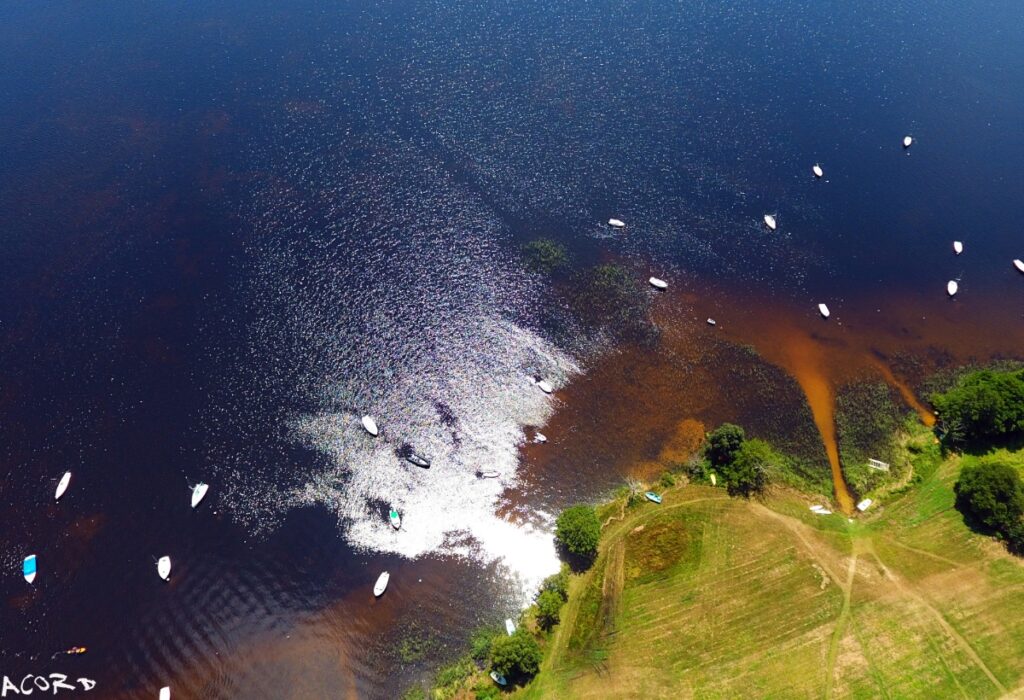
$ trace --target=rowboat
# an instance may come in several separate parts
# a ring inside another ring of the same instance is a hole
[[[667,282],[659,278],[655,277],[649,277],[649,284],[654,287],[660,290],[663,290],[667,288]]]
[[[533,439],[534,442],[540,444],[546,443],[548,439],[545,435],[539,432],[536,432]]]
[[[823,170],[819,164],[815,164],[812,168],[812,171],[815,177],[819,178],[823,177]]]
[[[547,380],[541,380],[537,382],[537,386],[545,393],[549,394],[553,392],[553,387]]]
[[[958,283],[954,280],[950,280],[947,284],[947,292],[950,297],[955,296],[958,290]]]
[[[662,504],[662,497],[656,493],[651,491],[645,492],[645,496],[648,500],[657,504]]]
[[[431,465],[431,461],[413,452],[410,451],[405,454],[405,459],[416,466],[423,468],[429,468]]]
[[[709,317],[706,321],[708,325],[712,326],[716,326],[718,324],[717,323],[714,319]]]
[[[483,478],[496,478],[500,476],[500,474],[498,471],[490,470],[482,470],[477,472],[478,477]]]
[[[385,591],[388,585],[390,575],[386,570],[378,577],[373,590],[375,597],[380,597]]]
[[[70,471],[64,473],[56,488],[55,495],[55,500],[59,500],[65,493],[69,486],[72,474]]]
[[[818,303],[818,309],[822,317],[827,319],[830,315],[830,311],[826,304],[822,303]]]
[[[1022,273],[1024,273],[1024,262],[1020,259],[1014,259],[1013,264],[1016,269]]]
[[[956,255],[960,255],[963,251],[964,247],[962,241],[953,241],[953,248]]]
[[[909,134],[903,138],[902,144],[904,149],[908,148],[913,144],[913,139]]]
[[[170,557],[165,555],[165,556],[160,557],[157,563],[157,571],[160,578],[166,581],[169,580],[169,576],[171,571],[171,561]]]
[[[169,686],[165,686],[160,689],[159,694],[159,700],[170,700],[171,694]]]
[[[24,558],[23,563],[23,575],[26,581],[31,584],[35,579],[37,570],[36,565],[36,555],[32,554]]]
[[[364,428],[370,435],[376,437],[378,434],[378,427],[373,417],[368,415],[362,417],[361,421]]]
[[[770,214],[766,214],[763,218],[764,223],[768,229],[773,231],[777,229],[777,224],[775,216]]]
[[[505,620],[505,625],[507,633],[509,636],[513,635],[516,631],[516,625],[510,617]]]
[[[492,670],[489,674],[490,678],[497,684],[500,686],[507,686],[507,679],[502,675]]]
[[[191,506],[194,510],[205,497],[209,487],[206,483],[201,482],[192,487]]]
[[[608,225],[614,228],[621,228],[625,226],[625,223],[621,220],[614,218],[610,218],[608,221]]]
[[[392,506],[389,512],[389,519],[392,526],[395,530],[400,529],[401,525],[401,518],[397,510]]]

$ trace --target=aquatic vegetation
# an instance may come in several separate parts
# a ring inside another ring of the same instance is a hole
[[[540,238],[529,242],[523,248],[526,264],[529,268],[546,274],[550,274],[566,267],[568,263],[568,252],[564,245],[550,238]]]

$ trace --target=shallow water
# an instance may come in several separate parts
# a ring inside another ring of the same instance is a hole
[[[480,2],[221,4],[7,4],[0,12],[0,332],[1,497],[7,510],[0,547],[4,673],[50,671],[50,654],[78,644],[90,650],[58,667],[97,678],[102,697],[150,697],[167,682],[187,697],[391,697],[458,649],[471,626],[512,615],[555,562],[549,529],[558,509],[685,458],[700,427],[731,419],[805,453],[822,465],[838,464],[829,414],[835,389],[858,375],[882,377],[927,416],[915,393],[925,371],[963,361],[1020,356],[1024,281],[1008,262],[1021,255],[1024,49],[1016,4],[882,5],[751,1],[740,5]],[[641,339],[588,321],[577,272],[607,260],[623,264],[638,281]],[[525,268],[519,247],[541,234],[566,244],[571,269],[554,282]],[[38,553],[40,575],[29,589],[18,575],[21,557]],[[191,513],[187,486],[202,478],[212,485],[206,503]],[[153,557],[170,553],[176,564],[170,585],[157,580]],[[65,468],[76,475],[59,506],[48,499]],[[392,572],[392,589],[379,601],[369,591],[380,570]],[[409,446],[434,460],[426,471],[400,458]],[[403,640],[426,639],[422,656],[401,658]],[[382,435],[370,440],[357,421],[375,415]],[[670,282],[664,295],[641,286],[653,274]],[[390,503],[403,512],[403,532],[387,526]],[[550,398],[529,381],[538,375],[559,389]],[[770,235],[759,222],[775,212],[780,230]],[[546,446],[527,443],[537,426],[550,438]],[[962,291],[950,301],[943,288],[954,277]],[[834,311],[827,323],[815,315],[819,301]],[[500,471],[498,480],[476,479],[480,468]],[[918,141],[907,153],[898,144],[906,132]]]

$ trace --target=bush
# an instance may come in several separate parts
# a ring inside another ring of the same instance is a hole
[[[724,423],[709,434],[705,448],[705,454],[711,465],[718,467],[729,464],[734,460],[744,442],[745,436],[743,429],[731,423]]]
[[[535,675],[539,669],[542,653],[539,644],[525,629],[521,628],[512,635],[496,638],[492,646],[491,655],[492,666],[498,673],[507,677],[525,676],[529,677]]]
[[[660,486],[667,489],[676,485],[676,480],[674,475],[670,472],[666,471],[660,476],[659,481]]]
[[[757,438],[743,442],[731,463],[722,466],[722,474],[730,495],[741,495],[746,497],[763,492],[768,480],[769,471],[779,468],[782,457],[766,442]]]
[[[588,505],[577,505],[567,509],[558,516],[556,523],[556,538],[565,548],[571,554],[582,557],[592,557],[596,554],[600,535],[600,524],[594,508]]]
[[[1024,511],[1024,484],[1017,469],[999,462],[987,462],[974,466],[964,467],[954,487],[957,508],[969,519],[1005,536],[1017,533]]]
[[[991,441],[995,439],[1003,439],[1024,434],[1024,370],[999,372],[990,370],[974,371],[961,378],[953,388],[944,393],[933,394],[931,400],[946,431],[945,440],[951,444]]]
[[[489,658],[493,641],[497,636],[505,633],[496,627],[486,626],[475,629],[470,638],[470,656],[476,661],[482,663]]]
[[[556,591],[550,590],[542,590],[538,596],[536,601],[537,609],[537,620],[542,629],[549,630],[560,622],[560,610],[565,601]]]
[[[569,568],[563,563],[559,572],[548,577],[541,584],[541,592],[548,591],[552,591],[558,594],[564,602],[568,600]]]
[[[542,238],[531,241],[523,247],[527,266],[535,270],[546,273],[551,273],[565,266],[568,259],[566,248],[556,241],[546,238]]]
[[[414,685],[406,690],[401,697],[402,700],[428,700],[428,695],[421,685]]]

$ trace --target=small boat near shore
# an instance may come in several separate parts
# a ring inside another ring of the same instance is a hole
[[[200,482],[192,488],[191,506],[194,510],[199,505],[206,496],[209,486],[205,482]]]
[[[950,297],[952,297],[956,295],[958,291],[958,282],[954,280],[947,281],[947,292]]]
[[[506,678],[502,675],[492,670],[489,674],[489,676],[497,685],[502,686],[506,686],[508,682]]]
[[[820,164],[815,164],[812,168],[813,175],[817,178],[823,177],[823,170]]]
[[[621,228],[625,227],[625,223],[622,220],[614,218],[610,218],[608,221],[608,225],[614,228]]]
[[[59,501],[68,489],[71,479],[72,473],[69,471],[64,473],[56,488],[55,495],[55,501]]]
[[[709,317],[706,321],[707,325],[712,326],[716,326],[717,324],[718,323],[714,319]]]
[[[375,597],[380,597],[385,592],[388,585],[390,576],[388,571],[381,573],[376,582],[373,590]]]
[[[1019,272],[1024,273],[1024,262],[1020,259],[1013,259],[1013,265]]]
[[[964,249],[963,243],[960,241],[953,241],[953,249],[956,255],[960,255]]]
[[[401,519],[400,515],[394,506],[391,506],[389,512],[389,520],[391,525],[395,530],[399,530],[401,527]]]
[[[159,558],[157,562],[157,568],[158,574],[163,581],[168,581],[171,571],[172,564],[169,556],[166,555]]]
[[[171,692],[169,686],[165,686],[160,689],[159,694],[159,700],[171,700]]]
[[[498,471],[490,470],[481,470],[476,473],[479,478],[496,478],[500,476],[500,474]]]
[[[378,436],[379,432],[377,424],[374,418],[368,415],[364,415],[361,419],[362,426],[363,426],[367,433],[374,437]]]
[[[548,439],[543,433],[537,432],[534,435],[533,442],[538,444],[542,444],[547,443]]]
[[[651,491],[645,492],[645,497],[650,501],[657,504],[662,504],[662,497],[658,494]]]
[[[510,617],[505,620],[506,633],[510,636],[514,635],[516,631],[516,626],[514,622]]]
[[[548,381],[544,380],[539,380],[536,384],[544,393],[549,394],[553,393],[553,387]]]
[[[29,584],[33,583],[36,577],[37,569],[36,554],[32,554],[24,558],[23,563],[23,575],[25,579]]]
[[[908,149],[913,143],[913,139],[911,135],[906,135],[902,141],[902,145],[904,149]]]
[[[667,282],[659,278],[653,276],[649,278],[649,284],[657,289],[662,290],[667,289]]]
[[[818,303],[818,308],[819,312],[823,318],[830,318],[830,311],[826,304],[822,303]]]
[[[775,231],[777,227],[777,222],[775,216],[771,214],[765,214],[763,218],[764,223],[767,228],[772,231]]]

